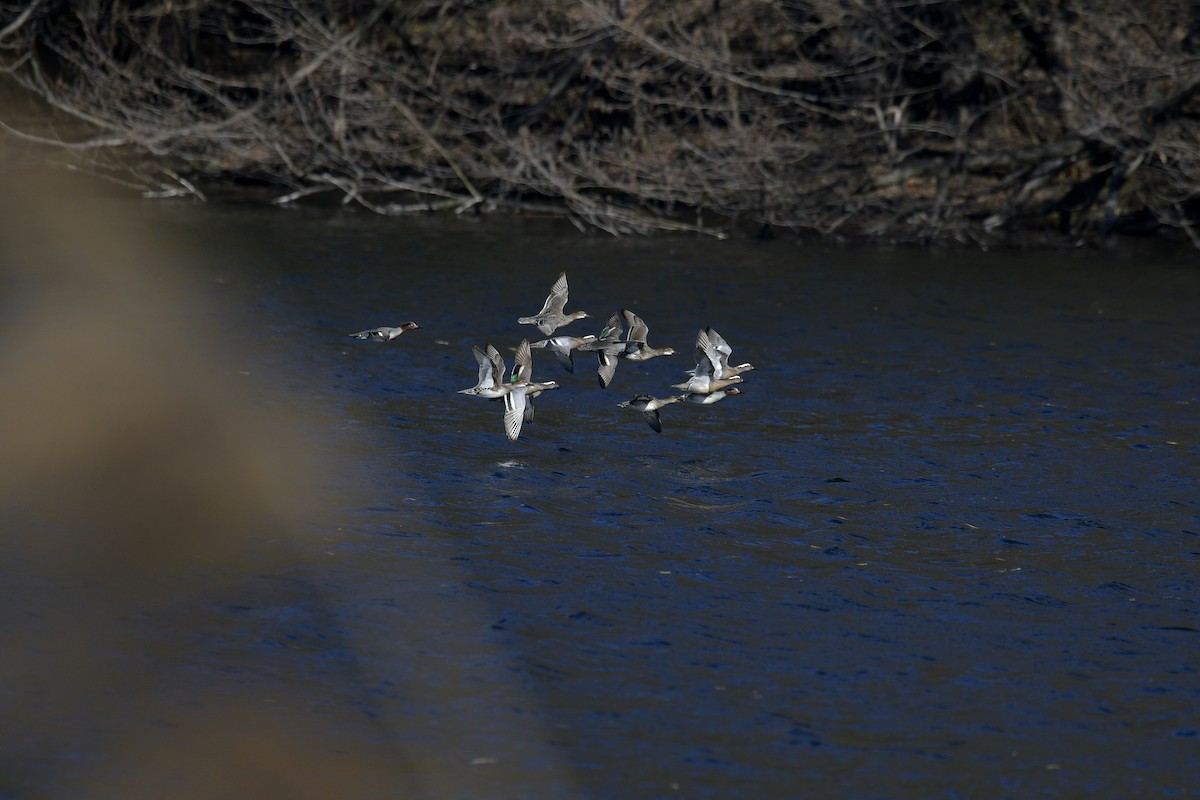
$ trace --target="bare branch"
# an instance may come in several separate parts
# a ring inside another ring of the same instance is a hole
[[[42,2],[42,0],[32,0],[27,7],[10,23],[2,29],[0,29],[0,42],[19,31],[21,27],[25,25],[33,13]]]

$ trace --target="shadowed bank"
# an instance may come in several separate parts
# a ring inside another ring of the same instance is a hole
[[[47,145],[56,159],[159,195],[207,196],[231,182],[265,185],[273,203],[345,202],[390,216],[439,210],[552,212],[585,227],[618,234],[689,230],[717,235],[778,234],[927,243],[1105,242],[1121,234],[1168,233],[1200,245],[1195,229],[1200,180],[1197,6],[1184,0],[1151,3],[991,0],[946,3],[887,0],[681,0],[667,4],[628,0],[442,3],[217,0],[159,5],[44,0],[0,5],[0,76],[47,117],[3,116],[0,131],[14,146]]]

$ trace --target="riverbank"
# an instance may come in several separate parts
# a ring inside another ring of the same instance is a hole
[[[1072,246],[1127,235],[1185,236],[1198,245],[1200,178],[1196,54],[1200,12],[1185,2],[1078,9],[1075,2],[922,4],[825,0],[799,7],[774,2],[592,3],[481,3],[458,8],[388,3],[269,3],[217,0],[181,7],[40,2],[0,14],[0,60],[13,88],[43,105],[45,117],[0,113],[6,150],[35,146],[69,168],[101,175],[147,194],[201,196],[205,185],[269,186],[271,203],[345,202],[383,214],[538,212],[564,215],[581,228],[620,234],[694,230],[718,236],[793,233],[827,239],[990,246],[1031,240]]]

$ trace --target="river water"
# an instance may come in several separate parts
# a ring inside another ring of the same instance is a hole
[[[1200,268],[1195,254],[1139,246],[1111,252],[957,252],[680,237],[611,240],[540,219],[385,219],[355,212],[161,203],[138,208],[138,224],[161,242],[138,257],[140,281],[179,299],[126,340],[154,351],[148,368],[105,368],[114,347],[72,360],[79,338],[53,356],[113,385],[114,408],[142,407],[129,428],[158,410],[131,381],[184,386],[144,451],[109,458],[110,438],[93,432],[45,469],[44,507],[9,498],[5,515],[19,542],[45,538],[42,528],[92,543],[143,519],[126,508],[98,518],[74,488],[117,469],[135,475],[110,489],[152,505],[165,471],[194,478],[192,467],[153,467],[221,439],[220,466],[151,519],[144,540],[121,541],[103,568],[16,544],[4,570],[7,662],[0,797],[219,796],[509,798],[974,798],[1194,796],[1200,759],[1200,416]],[[561,332],[596,333],[609,313],[628,306],[648,321],[651,343],[679,354],[620,366],[611,388],[599,388],[588,356],[568,375],[546,351],[534,351],[534,378],[558,380],[516,442],[505,439],[501,405],[455,393],[476,381],[471,345],[495,344],[508,359],[522,336],[541,337],[515,318],[536,312],[560,271],[571,281],[568,307],[592,314]],[[711,406],[668,405],[659,434],[619,402],[641,392],[665,397],[690,365],[697,330],[712,325],[732,344],[734,363],[752,361],[740,394]],[[244,473],[277,477],[268,523],[219,497]],[[422,326],[387,344],[352,340],[346,333],[412,319]],[[5,303],[6,337],[31,331],[38,304]],[[141,563],[148,542],[179,541],[179,554]],[[9,369],[46,354],[10,343]],[[225,422],[225,412],[255,415],[249,430]],[[49,390],[27,405],[32,416],[59,395]],[[204,549],[236,527],[237,546]],[[79,513],[54,515],[64,494]]]

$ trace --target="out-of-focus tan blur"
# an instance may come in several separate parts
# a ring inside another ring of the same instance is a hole
[[[86,186],[40,171],[7,183],[0,203],[5,291],[0,349],[0,435],[4,440],[0,496],[28,527],[8,531],[33,563],[71,571],[106,596],[147,600],[176,591],[171,582],[207,563],[236,568],[246,541],[279,536],[294,498],[306,495],[285,490],[306,478],[295,470],[295,453],[287,453],[286,419],[272,432],[250,413],[232,384],[237,375],[214,359],[213,336],[199,324],[203,317],[173,285],[174,256],[121,203],[122,217],[86,193]]]
[[[204,330],[205,315],[175,282],[181,252],[138,219],[136,200],[105,201],[88,184],[56,173],[5,168],[0,203],[0,532],[0,795],[26,797],[334,797],[420,795],[417,782],[370,720],[345,699],[353,674],[292,677],[270,660],[214,666],[223,639],[238,640],[229,606],[321,606],[307,583],[263,579],[287,573],[301,523],[320,501],[297,430],[305,421],[286,414],[253,412],[237,372],[221,361],[217,332]],[[345,737],[379,747],[339,745]]]

